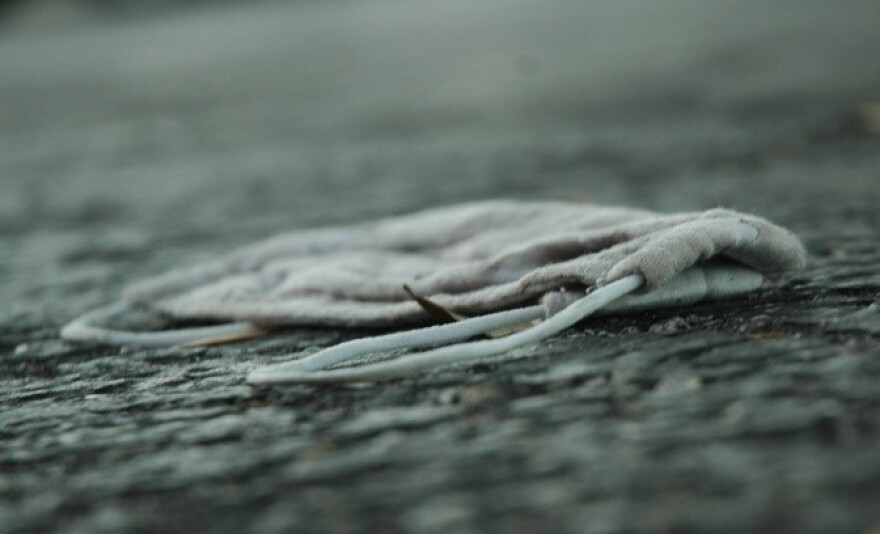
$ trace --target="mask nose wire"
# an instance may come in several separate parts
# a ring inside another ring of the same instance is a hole
[[[471,362],[540,341],[570,327],[614,301],[640,288],[646,282],[641,275],[633,274],[600,287],[542,322],[528,329],[502,338],[449,345],[419,353],[405,355],[393,360],[338,369],[323,370],[328,366],[348,361],[381,351],[426,347],[463,340],[485,332],[535,319],[544,315],[542,306],[534,306],[477,317],[460,322],[346,342],[323,350],[303,359],[259,368],[249,374],[247,379],[251,384],[260,385],[292,383],[325,383],[386,380],[410,375],[417,372],[451,364]]]

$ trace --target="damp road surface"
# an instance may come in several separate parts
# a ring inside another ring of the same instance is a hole
[[[221,3],[103,15],[101,2],[20,2],[0,10],[0,219],[0,532],[711,532],[880,533],[880,68],[880,4],[873,0],[839,2],[684,0],[655,3],[482,1],[422,2]],[[809,267],[780,288],[726,302],[589,320],[539,345],[483,363],[367,387],[302,386],[254,388],[243,382],[247,372],[366,333],[293,328],[259,340],[209,348],[125,349],[69,344],[58,339],[59,326],[82,312],[112,301],[128,283],[281,231],[359,221],[465,200],[499,198],[566,200],[635,206],[667,212],[724,206],[768,217],[800,234],[810,251]]]

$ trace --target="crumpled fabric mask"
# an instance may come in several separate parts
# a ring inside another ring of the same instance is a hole
[[[118,344],[165,345],[243,336],[277,325],[303,325],[337,327],[401,327],[437,322],[425,308],[424,301],[469,320],[340,345],[309,357],[255,371],[248,379],[255,383],[384,379],[455,361],[467,361],[539,340],[558,331],[546,325],[573,323],[596,310],[620,311],[682,304],[743,293],[775,283],[783,274],[804,267],[806,252],[793,234],[758,217],[724,209],[663,215],[643,210],[557,202],[487,201],[440,208],[371,223],[282,234],[236,251],[210,262],[174,271],[133,285],[123,293],[121,304],[88,314],[64,327],[63,338]],[[152,333],[121,332],[101,328],[96,323],[131,306],[145,307],[176,319],[235,321],[228,325]],[[462,340],[497,328],[547,318],[534,328],[502,338],[455,345],[407,357],[351,368],[324,369],[376,350],[432,346]],[[591,303],[580,316],[556,319],[585,300]]]

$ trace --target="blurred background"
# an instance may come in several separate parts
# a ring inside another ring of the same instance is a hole
[[[8,236],[30,235],[14,245],[45,260],[45,250],[113,249],[170,251],[160,268],[290,228],[355,221],[437,205],[491,197],[548,198],[632,205],[662,210],[696,210],[721,205],[761,213],[804,232],[837,224],[873,228],[878,197],[877,158],[880,28],[880,2],[869,0],[830,2],[791,0],[671,0],[659,2],[479,0],[259,1],[18,0],[5,2],[0,13],[0,224]]]

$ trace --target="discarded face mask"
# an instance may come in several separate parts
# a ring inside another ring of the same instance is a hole
[[[176,271],[135,284],[124,292],[120,303],[84,315],[62,328],[63,339],[122,345],[161,346],[229,341],[259,335],[274,326],[395,327],[430,324],[437,309],[461,321],[347,342],[303,358],[254,370],[247,379],[254,384],[389,380],[451,363],[471,362],[545,339],[598,311],[619,312],[684,304],[741,294],[778,283],[783,275],[805,266],[806,252],[798,239],[788,231],[761,218],[724,209],[665,215],[642,210],[556,202],[488,201],[440,208],[365,224],[288,233],[237,250],[217,260]],[[133,307],[143,307],[179,320],[233,321],[223,325],[155,332],[131,332],[106,329],[99,324]],[[378,352],[429,347],[428,351],[346,367],[338,367]],[[518,325],[519,331],[502,337],[466,342],[462,340]]]

